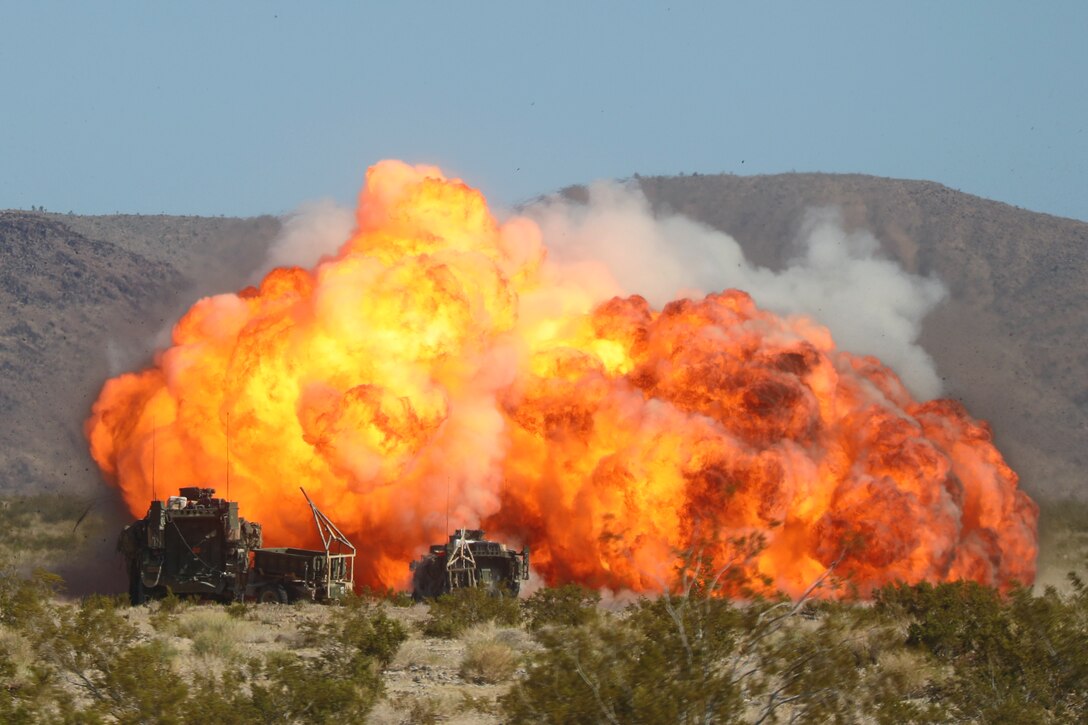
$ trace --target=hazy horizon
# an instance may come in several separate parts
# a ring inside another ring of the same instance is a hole
[[[328,198],[351,206],[368,165],[387,157],[434,164],[482,189],[495,205],[508,206],[570,184],[641,175],[820,172],[931,180],[970,194],[1049,214],[1088,220],[1088,136],[1085,132],[1088,6],[1072,2],[1031,5],[1005,1],[982,5],[921,3],[892,7],[852,2],[744,6],[692,3],[644,7],[620,3],[462,6],[256,3],[149,6],[131,1],[91,7],[52,2],[0,6],[0,21],[9,32],[0,53],[0,77],[10,97],[0,111],[0,208],[42,207],[57,212],[250,216],[285,213],[306,200]]]

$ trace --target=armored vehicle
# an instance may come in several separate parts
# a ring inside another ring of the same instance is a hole
[[[165,596],[168,592],[222,601],[256,600],[261,602],[326,601],[341,598],[353,588],[355,547],[302,491],[310,507],[325,550],[262,547],[262,525],[239,517],[238,503],[215,497],[213,488],[182,487],[178,496],[152,501],[146,516],[123,529],[117,548],[124,556],[128,572],[130,600],[134,605]]]
[[[529,575],[529,551],[527,547],[517,552],[500,543],[486,540],[483,531],[478,529],[461,529],[450,535],[448,543],[432,545],[428,553],[410,564],[412,575],[412,596],[417,601],[427,598],[434,598],[462,587],[486,587],[491,593],[517,596],[522,581],[527,580]]]

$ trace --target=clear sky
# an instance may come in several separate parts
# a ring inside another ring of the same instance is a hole
[[[42,205],[52,211],[250,215],[285,212],[303,201],[325,197],[352,202],[368,164],[387,156],[437,164],[484,190],[498,204],[511,204],[571,183],[642,174],[712,173],[851,172],[939,181],[956,189],[1031,209],[1088,221],[1088,2],[791,2],[701,3],[579,2],[277,3],[273,2],[89,3],[0,0],[0,209]]]

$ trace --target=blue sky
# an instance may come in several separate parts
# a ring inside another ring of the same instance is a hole
[[[53,211],[251,215],[284,212],[307,200],[325,197],[352,202],[368,165],[386,156],[439,164],[506,206],[571,183],[642,174],[710,173],[851,172],[937,181],[967,192],[1047,213],[1088,219],[1088,2],[941,2],[591,3],[273,3],[71,3],[0,0],[0,85],[0,209],[42,205]]]

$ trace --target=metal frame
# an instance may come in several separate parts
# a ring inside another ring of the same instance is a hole
[[[454,546],[446,565],[448,579],[451,590],[464,586],[471,587],[476,587],[476,561],[466,536],[466,529],[462,528],[459,532],[459,536],[454,540]]]
[[[349,586],[353,591],[354,587],[354,562],[356,554],[356,548],[329,518],[319,510],[302,487],[299,488],[311,508],[319,535],[323,543],[325,554],[325,564],[323,578],[323,584],[326,598],[331,598],[332,560],[343,560]],[[335,554],[331,550],[335,543],[337,550]],[[345,554],[345,548],[351,551]]]

